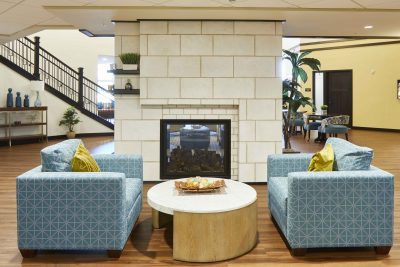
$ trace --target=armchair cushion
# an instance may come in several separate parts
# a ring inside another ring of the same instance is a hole
[[[303,126],[305,130],[309,131],[312,130],[318,130],[318,127],[322,124],[319,122],[309,122],[308,124],[304,124],[304,126]]]
[[[367,147],[361,147],[353,144],[345,140],[338,138],[328,138],[326,144],[331,144],[333,148],[335,157],[334,165],[333,166],[333,170],[342,171],[350,171],[365,170],[369,170],[373,156],[373,150]]]
[[[328,144],[322,149],[322,150],[313,155],[309,166],[308,171],[333,171],[334,154],[332,147],[332,145]]]
[[[41,150],[42,172],[71,172],[71,161],[75,153],[77,148],[82,141],[78,139],[70,139],[47,147]]]
[[[100,169],[97,163],[90,153],[83,145],[84,144],[79,144],[79,145],[73,158],[71,162],[72,170],[74,172],[100,172]]]

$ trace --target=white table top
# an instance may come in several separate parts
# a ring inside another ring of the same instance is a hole
[[[230,211],[242,208],[254,203],[257,199],[257,192],[247,184],[227,179],[225,181],[226,187],[216,191],[208,193],[189,193],[181,192],[175,189],[175,180],[172,180],[155,185],[148,191],[147,196],[148,204],[153,208],[164,213],[173,215],[174,211],[193,213],[214,213]],[[211,180],[216,178],[207,178]]]

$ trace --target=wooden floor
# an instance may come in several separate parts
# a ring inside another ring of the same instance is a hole
[[[151,211],[144,197],[144,206],[139,221],[128,242],[120,259],[116,260],[107,258],[105,253],[99,252],[74,252],[70,251],[56,252],[48,251],[40,252],[36,258],[30,259],[24,259],[20,256],[17,246],[16,221],[15,179],[17,175],[30,169],[40,163],[39,150],[47,144],[30,144],[10,147],[0,146],[0,266],[101,266],[146,266],[195,265],[172,260],[172,237],[171,226],[165,229],[153,230],[151,224]],[[233,260],[214,264],[220,266],[308,266],[317,264],[321,266],[400,266],[400,239],[399,214],[400,210],[399,201],[400,186],[397,180],[400,175],[400,133],[386,133],[354,130],[350,136],[350,140],[356,144],[368,146],[375,150],[374,164],[396,175],[395,190],[395,243],[389,256],[377,256],[372,249],[311,250],[305,257],[296,258],[292,257],[271,220],[267,208],[266,185],[253,185],[258,193],[258,224],[259,238],[257,246],[248,254]],[[85,143],[93,153],[112,152],[113,148],[112,139],[107,137],[83,139]],[[293,147],[301,151],[310,152],[319,150],[323,145],[311,143],[306,143],[301,136],[297,136],[293,138]],[[145,184],[145,192],[150,188],[153,184]]]

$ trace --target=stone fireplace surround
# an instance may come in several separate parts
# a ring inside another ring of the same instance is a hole
[[[159,180],[160,166],[159,152],[160,148],[160,119],[231,119],[231,179],[247,182],[266,182],[266,162],[267,154],[281,153],[281,80],[280,76],[281,48],[281,22],[221,21],[141,21],[137,23],[116,23],[115,50],[116,56],[123,52],[140,52],[141,56],[140,76],[117,76],[115,83],[120,89],[129,77],[136,88],[140,88],[140,95],[116,95],[115,126],[115,153],[141,153],[144,160],[144,180]]]

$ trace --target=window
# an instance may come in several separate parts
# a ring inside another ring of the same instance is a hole
[[[99,85],[107,90],[108,90],[110,85],[111,87],[114,83],[114,75],[111,73],[106,72],[110,69],[110,64],[114,64],[114,56],[101,55],[99,56],[98,56],[97,77],[97,82]],[[102,94],[98,94],[98,100],[97,98],[98,103],[110,103],[110,99],[106,97]]]

